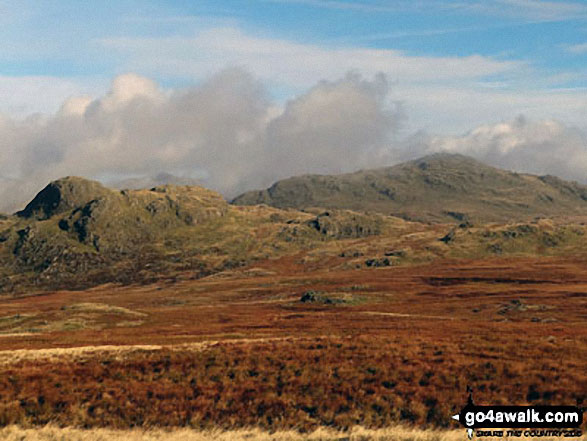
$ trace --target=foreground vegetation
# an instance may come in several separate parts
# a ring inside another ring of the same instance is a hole
[[[125,287],[107,285],[84,291],[57,291],[35,296],[0,299],[0,307],[7,314],[0,316],[0,426],[42,427],[48,424],[86,428],[188,428],[198,430],[232,430],[254,426],[266,431],[289,430],[308,432],[325,426],[342,432],[358,425],[371,429],[402,425],[436,428],[456,427],[450,417],[465,404],[467,386],[473,387],[477,404],[545,404],[572,405],[584,398],[587,387],[587,335],[585,301],[587,297],[587,267],[581,259],[527,258],[447,262],[443,264],[350,269],[314,267],[312,263],[299,263],[305,256],[267,261],[262,267],[232,270],[197,280],[191,278]]]
[[[138,429],[121,431],[105,429],[98,429],[84,430],[68,428],[64,429],[50,426],[34,429],[25,429],[15,426],[11,426],[0,430],[0,438],[4,441],[151,441],[303,441],[461,441],[466,438],[463,429],[446,431],[436,430],[424,430],[402,427],[394,427],[383,429],[367,429],[360,427],[354,427],[346,432],[339,432],[331,429],[321,428],[313,432],[304,434],[294,431],[286,431],[268,432],[257,429],[248,429],[233,431],[214,430],[210,431],[197,431],[190,429],[156,430],[146,430]],[[526,440],[531,438],[500,438],[498,440]],[[550,437],[536,438],[546,441],[555,441]],[[584,436],[573,440],[580,441],[586,439]],[[483,437],[488,440],[497,439],[492,437]]]
[[[311,431],[323,426],[345,431],[359,424],[368,428],[386,428],[400,423],[424,427],[450,427],[451,418],[465,403],[465,389],[468,384],[475,390],[477,402],[497,404],[536,404],[575,403],[587,388],[587,374],[575,365],[585,365],[585,352],[569,357],[569,348],[545,344],[538,347],[504,339],[490,343],[472,335],[453,342],[442,339],[409,341],[408,336],[378,335],[350,338],[293,338],[254,342],[219,343],[194,349],[166,348],[159,350],[139,350],[129,354],[107,353],[81,359],[24,359],[0,367],[0,426],[13,425],[32,426],[55,424],[62,426],[123,428],[142,427],[188,427],[199,429],[258,427],[267,430],[286,430]]]

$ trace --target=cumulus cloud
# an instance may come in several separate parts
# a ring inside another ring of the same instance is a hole
[[[409,153],[416,156],[429,153],[444,151],[463,154],[474,157],[488,164],[507,169],[537,174],[552,174],[566,179],[575,180],[583,183],[587,183],[587,138],[583,131],[567,126],[556,120],[531,121],[522,116],[514,120],[491,125],[482,125],[461,136],[429,136],[421,135],[411,139]]]
[[[286,103],[284,108],[276,108],[261,83],[246,71],[231,69],[219,73],[197,87],[173,91],[163,90],[151,80],[134,74],[122,75],[114,79],[110,91],[100,98],[76,97],[66,100],[57,112],[49,116],[38,115],[22,120],[0,117],[0,211],[18,209],[50,180],[69,175],[77,175],[114,181],[129,177],[154,175],[163,171],[199,179],[204,185],[220,191],[229,197],[250,188],[268,185],[277,179],[304,172],[330,173],[349,170],[360,165],[375,165],[402,119],[401,108],[386,104],[387,82],[382,74],[368,81],[357,74],[350,74],[340,80],[320,82],[305,93]]]
[[[321,82],[305,94],[287,104],[283,113],[269,123],[265,132],[265,144],[268,155],[267,160],[269,166],[277,166],[277,174],[294,175],[306,173],[339,173],[365,167],[378,165],[381,157],[389,155],[390,135],[398,129],[403,119],[402,105],[397,104],[392,108],[384,106],[389,86],[384,75],[377,75],[373,81],[366,81],[356,74],[349,74],[342,80],[335,82]]]
[[[250,72],[281,99],[293,98],[324,79],[335,82],[348,71],[356,71],[370,78],[383,71],[393,84],[392,99],[405,101],[410,118],[405,125],[411,130],[425,129],[435,133],[457,133],[496,118],[510,119],[521,113],[533,118],[555,118],[580,127],[585,121],[578,121],[587,111],[587,90],[568,88],[584,78],[584,73],[577,69],[552,74],[529,60],[517,59],[505,53],[492,56],[475,53],[459,55],[443,55],[360,45],[361,40],[397,38],[407,34],[391,30],[389,35],[356,35],[321,42],[299,41],[260,34],[244,28],[231,21],[193,22],[197,17],[145,17],[136,19],[174,22],[187,20],[194,25],[168,33],[141,36],[131,35],[93,39],[90,51],[79,49],[84,57],[100,56],[115,60],[119,70],[139,72],[144,75],[184,84],[208,78],[224,68],[239,66]],[[51,77],[0,77],[0,111],[21,117],[34,112],[55,112],[67,96],[102,95],[108,86],[101,77],[76,77],[67,79]],[[466,6],[453,2],[430,0],[414,2],[401,0],[389,7],[389,2],[375,2],[386,8],[423,8],[430,11],[440,7],[464,11],[491,5],[498,11],[516,9],[511,1],[470,1]],[[484,29],[482,24],[462,28],[415,30],[416,34],[429,35],[446,32],[475,32]],[[67,47],[49,49],[43,45],[41,54],[69,52],[71,39],[67,36]],[[531,9],[545,7],[544,2],[523,2]],[[23,48],[10,44],[10,52],[22,57]],[[491,28],[511,26],[511,21],[487,24]],[[575,13],[574,8],[560,7],[567,14]],[[329,1],[317,3],[333,5],[343,2]],[[368,6],[364,2],[355,2],[360,9]]]
[[[165,90],[149,79],[135,74],[125,74],[114,79],[109,91],[99,98],[79,96],[65,100],[58,111],[50,115],[33,115],[21,121],[0,115],[0,211],[12,211],[20,208],[51,180],[68,175],[78,175],[113,183],[130,178],[139,179],[168,172],[186,179],[193,179],[230,197],[246,190],[268,186],[276,180],[303,173],[338,173],[387,165],[433,152],[444,151],[463,153],[499,167],[541,174],[552,174],[584,182],[587,169],[587,139],[584,132],[552,119],[530,120],[522,117],[497,124],[480,126],[462,136],[443,136],[418,133],[405,140],[398,139],[398,131],[405,118],[402,105],[391,102],[387,76],[379,74],[367,79],[354,72],[334,81],[322,81],[280,107],[274,104],[260,80],[243,70],[230,69],[220,72],[198,86],[179,90]]]
[[[19,117],[25,117],[36,112],[52,113],[56,111],[60,103],[69,96],[95,92],[102,87],[99,80],[88,84],[74,80],[48,76],[0,76],[0,112]]]

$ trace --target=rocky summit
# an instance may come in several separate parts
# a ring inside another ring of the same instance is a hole
[[[468,259],[502,255],[549,255],[580,254],[585,247],[587,228],[581,217],[587,214],[587,188],[554,177],[519,174],[490,167],[462,155],[435,155],[387,168],[336,176],[303,176],[278,182],[267,190],[246,193],[230,204],[219,194],[199,186],[162,185],[140,190],[115,190],[84,178],[68,177],[49,183],[21,212],[0,217],[0,293],[35,292],[50,289],[81,289],[106,283],[141,284],[163,279],[199,278],[280,258],[305,268],[373,268],[423,263],[442,258]]]
[[[517,173],[488,166],[464,155],[440,153],[390,167],[339,175],[307,175],[294,177],[277,182],[267,189],[247,192],[235,198],[232,203],[238,205],[266,204],[274,207],[304,209],[311,207],[321,207],[380,213],[422,222],[494,222],[527,221],[537,217],[553,218],[563,215],[587,215],[587,186],[567,181],[551,176],[539,176]]]

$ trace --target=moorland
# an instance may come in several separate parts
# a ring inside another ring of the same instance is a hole
[[[161,186],[143,190],[114,190],[81,178],[65,178],[49,184],[21,212],[0,219],[0,425],[13,433],[49,425],[91,430],[186,429],[219,433],[256,428],[258,438],[276,431],[348,433],[356,439],[370,439],[356,430],[387,430],[397,426],[436,430],[421,439],[440,439],[457,424],[449,418],[465,404],[468,385],[480,404],[572,404],[585,399],[587,382],[587,191],[579,184],[494,169],[460,156],[438,155],[387,169],[340,177],[303,177],[294,183],[317,197],[296,199],[295,206],[284,206],[281,185],[237,198],[232,204],[202,187]],[[413,434],[400,438],[401,429],[378,439],[415,439]]]

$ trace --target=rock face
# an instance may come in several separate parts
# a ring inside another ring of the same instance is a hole
[[[382,222],[379,216],[375,215],[370,216],[351,212],[327,211],[318,215],[313,219],[308,221],[308,225],[324,236],[340,239],[345,238],[358,238],[381,234]]]
[[[200,187],[162,186],[140,191],[120,191],[109,189],[96,182],[76,177],[68,177],[50,183],[21,211],[16,214],[14,220],[0,225],[0,263],[13,272],[35,274],[44,279],[59,280],[82,279],[85,274],[96,273],[96,281],[104,282],[113,279],[131,279],[135,276],[124,269],[124,265],[131,267],[165,265],[165,259],[172,253],[181,254],[191,248],[191,257],[180,263],[188,267],[201,264],[194,256],[194,243],[197,239],[183,238],[186,229],[194,229],[223,218],[231,208],[219,194]]]
[[[43,220],[48,219],[53,216],[84,205],[93,200],[106,197],[113,194],[114,192],[102,186],[100,183],[77,177],[68,177],[52,182],[48,185],[21,211],[16,215],[23,218],[35,218],[39,220]]]
[[[50,289],[82,289],[104,283],[148,283],[160,278],[200,277],[246,265],[255,261],[298,252],[330,241],[361,238],[390,231],[403,221],[377,215],[369,216],[348,211],[331,211],[319,214],[290,210],[284,211],[268,207],[238,207],[229,205],[221,195],[201,187],[164,185],[142,190],[114,190],[83,178],[68,177],[50,183],[17,215],[0,218],[0,293]]]
[[[466,156],[451,154],[435,154],[391,167],[333,176],[323,175],[307,175],[281,180],[265,190],[247,192],[231,201],[237,205],[267,204],[274,207],[304,209],[318,207],[380,213],[425,222],[450,222],[455,223],[525,221],[538,217],[555,217],[563,215],[587,215],[587,187],[550,176],[537,176],[515,173],[491,167]]]
[[[164,186],[138,191],[117,191],[109,189],[96,182],[74,177],[69,177],[50,183],[16,216],[26,219],[39,221],[54,220],[60,230],[79,243],[89,246],[97,251],[128,250],[142,242],[153,240],[164,235],[168,229],[192,226],[223,216],[228,209],[228,205],[220,195],[200,187],[186,187]],[[30,231],[34,231],[34,227],[28,227]]]

